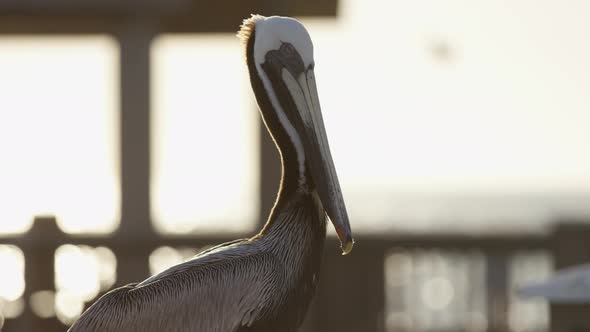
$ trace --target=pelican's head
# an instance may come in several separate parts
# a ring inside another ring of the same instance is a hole
[[[269,17],[255,15],[245,20],[238,35],[246,46],[246,58],[254,91],[265,123],[278,145],[283,136],[293,148],[300,174],[309,174],[324,208],[335,229],[340,240],[343,254],[349,253],[352,249],[353,243],[352,234],[346,209],[330,150],[322,117],[315,80],[314,71],[313,45],[305,27],[295,19],[275,16]]]

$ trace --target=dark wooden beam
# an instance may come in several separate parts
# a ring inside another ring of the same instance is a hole
[[[54,280],[55,272],[54,265],[56,249],[62,244],[63,234],[57,225],[56,220],[50,217],[35,218],[34,226],[26,236],[29,237],[31,245],[20,247],[24,254],[25,263],[25,281],[26,287],[23,295],[24,299],[29,300],[31,295],[38,291],[55,290],[55,284]],[[25,305],[20,327],[22,331],[57,331],[61,324],[55,320],[51,319],[37,319],[30,305]],[[43,239],[47,237],[54,239],[52,243],[44,242]]]
[[[555,232],[554,255],[554,264],[556,270],[590,262],[590,226],[585,219],[580,221],[569,220],[559,224]],[[567,304],[553,303],[551,306],[551,331],[562,332],[590,331],[590,320],[588,316],[590,312],[590,304]]]
[[[522,234],[518,236],[504,236],[496,235],[468,237],[464,235],[410,235],[396,234],[369,235],[357,234],[355,238],[356,242],[354,252],[358,250],[381,251],[385,252],[391,249],[416,249],[425,248],[445,250],[480,250],[488,253],[509,254],[516,251],[529,250],[551,250],[552,246],[553,235],[532,235]],[[0,243],[16,245],[22,247],[35,245],[42,246],[52,246],[54,242],[91,245],[96,246],[102,245],[126,250],[130,246],[150,246],[152,242],[157,245],[182,246],[200,246],[220,243],[235,239],[237,235],[221,235],[209,234],[205,236],[193,233],[181,236],[155,236],[155,238],[138,238],[130,241],[124,237],[112,237],[108,234],[103,236],[91,235],[76,235],[62,234],[57,238],[49,236],[41,238],[32,238],[27,235],[21,236],[8,236],[0,235]],[[334,237],[328,237],[325,250],[340,254],[339,241]],[[33,230],[37,227],[34,223]]]
[[[486,255],[486,295],[486,302],[488,322],[488,331],[509,331],[508,321],[509,303],[508,291],[509,289],[509,271],[508,262],[509,256],[502,253],[495,253]]]
[[[302,0],[294,2],[286,1],[258,0],[249,1],[237,0],[215,1],[217,0],[199,0],[192,2],[191,7],[187,13],[166,20],[163,24],[164,30],[172,32],[193,32],[197,31],[204,32],[233,32],[237,31],[242,20],[248,17],[252,14],[259,14],[267,16],[275,15],[294,16],[317,17],[335,17],[337,13],[337,0],[318,1],[310,0]],[[207,11],[202,9],[207,7]]]
[[[2,0],[0,4],[0,15],[20,14],[41,16],[62,15],[115,15],[126,14],[136,16],[146,15],[159,16],[165,15],[190,16],[199,15],[201,20],[206,21],[225,19],[224,15],[257,13],[269,15],[314,16],[336,16],[337,0],[316,1],[312,0],[302,0],[295,2],[280,0],[252,0],[248,1],[236,0],[108,0],[54,0],[50,1],[42,0]]]
[[[133,20],[121,26],[116,36],[120,45],[120,88],[121,94],[120,129],[121,193],[121,222],[116,236],[134,243],[138,239],[153,239],[154,235],[150,213],[150,97],[150,53],[152,39],[157,35],[154,23],[148,20]],[[118,260],[126,263],[117,265],[117,281],[119,285],[138,280],[144,279],[149,273],[147,261],[152,248],[138,247],[131,247],[126,250],[116,252]],[[141,261],[136,258],[143,257]]]
[[[116,36],[120,45],[120,126],[121,189],[121,219],[125,221],[120,227],[119,232],[124,236],[142,237],[146,235],[151,235],[149,186],[150,180],[150,97],[150,52],[151,42],[156,33],[151,22],[137,21],[132,21],[122,26]]]
[[[121,22],[139,19],[147,19],[157,24],[159,33],[236,32],[242,20],[251,14],[300,16],[313,17],[334,17],[337,13],[337,0],[316,1],[312,0],[303,0],[295,2],[262,0],[245,1],[241,0],[144,0],[87,0],[83,1],[67,0],[46,1],[40,0],[2,0],[0,4],[0,34],[68,34],[113,33]]]
[[[98,10],[102,12],[114,13],[119,12],[137,13],[174,12],[179,12],[191,5],[191,0],[53,0],[49,1],[37,0],[2,0],[0,3],[0,11],[7,13],[27,13],[42,14],[45,16],[55,13],[78,13]]]

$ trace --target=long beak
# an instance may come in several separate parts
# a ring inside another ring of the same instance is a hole
[[[304,148],[306,158],[317,192],[327,214],[334,226],[340,241],[343,255],[350,253],[353,247],[354,242],[347,212],[328,142],[320,107],[318,95],[313,68],[309,67],[298,75],[297,80],[288,70],[283,70],[282,78],[290,92],[296,105],[303,123],[304,130],[300,134]]]

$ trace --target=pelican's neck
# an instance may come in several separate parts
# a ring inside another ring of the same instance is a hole
[[[310,193],[313,189],[313,182],[306,164],[305,155],[302,145],[297,134],[289,123],[280,119],[280,115],[272,111],[263,114],[263,120],[274,142],[280,157],[281,167],[281,179],[279,189],[277,196],[277,202],[282,197],[290,196],[298,192],[305,192]]]
[[[313,205],[315,209],[321,208],[321,204],[313,187],[313,182],[305,163],[305,159],[303,149],[298,147],[298,142],[284,130],[278,124],[279,119],[271,115],[267,116],[263,116],[264,121],[279,153],[281,162],[281,179],[275,203],[271,210],[267,221],[261,233],[262,234],[272,229],[273,225],[289,222],[296,222],[300,219],[281,218],[280,214],[287,214],[299,208],[299,205],[304,206]],[[312,195],[316,198],[312,200]]]
[[[254,71],[256,86],[255,91],[263,120],[278,150],[281,160],[282,173],[281,184],[281,190],[288,194],[300,190],[309,191],[310,183],[311,178],[307,167],[304,146],[298,132],[293,125],[291,119],[288,118],[284,110],[295,107],[293,100],[288,94],[283,81],[278,77],[273,77],[274,72],[265,70],[264,65],[255,64]]]
[[[282,171],[281,181],[276,201],[268,219],[267,226],[275,221],[277,211],[284,207],[289,198],[299,192],[310,193],[313,189],[313,184],[307,167],[304,148],[298,133],[282,109],[289,107],[295,107],[294,103],[286,88],[278,88],[283,82],[282,78],[270,76],[272,72],[266,72],[262,64],[256,63],[253,53],[256,37],[254,33],[249,40],[246,49],[246,58],[251,84],[264,122],[280,154]]]
[[[277,202],[273,211],[262,231],[259,234],[266,246],[272,250],[282,260],[297,270],[306,260],[314,257],[321,256],[326,233],[326,214],[318,197],[316,192],[303,192],[299,191],[294,193],[282,202]]]

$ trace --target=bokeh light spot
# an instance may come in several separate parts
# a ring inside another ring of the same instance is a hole
[[[0,297],[10,302],[16,300],[21,297],[25,289],[24,272],[24,256],[22,251],[18,247],[10,245],[0,245],[0,268],[2,272],[0,275]]]
[[[440,277],[434,277],[424,282],[421,291],[421,297],[423,302],[430,308],[434,310],[440,310],[446,308],[450,304],[453,299],[454,295],[454,288],[450,281],[446,278]]]
[[[35,314],[41,318],[49,318],[55,316],[55,291],[45,290],[43,291],[38,291],[32,294],[30,298],[30,305],[32,310]]]

